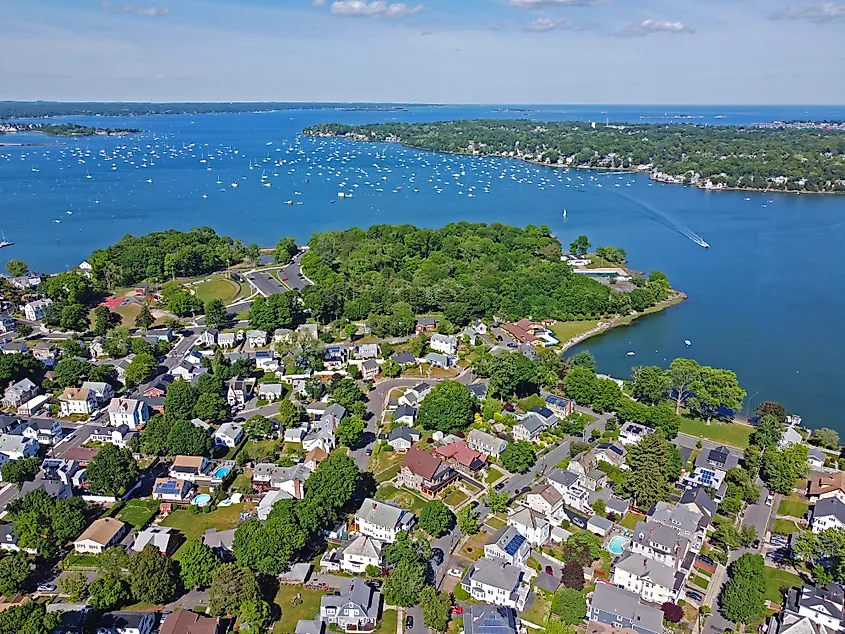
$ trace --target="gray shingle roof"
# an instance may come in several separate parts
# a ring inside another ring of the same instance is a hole
[[[469,581],[477,581],[486,585],[502,589],[510,593],[516,588],[522,577],[523,573],[522,569],[518,567],[507,563],[502,564],[502,560],[497,559],[481,558],[471,567],[467,575]]]
[[[616,564],[616,568],[623,570],[639,578],[647,578],[657,585],[671,589],[675,588],[675,573],[674,569],[642,555],[630,552],[626,552],[623,556]]]
[[[813,518],[819,517],[834,516],[842,523],[845,524],[845,503],[835,497],[819,499],[813,510]]]
[[[631,620],[633,626],[646,629],[652,632],[663,632],[663,614],[661,610],[642,603],[637,594],[609,584],[597,584],[591,601],[591,608]]]

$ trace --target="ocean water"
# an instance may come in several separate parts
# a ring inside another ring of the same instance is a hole
[[[434,227],[458,220],[549,225],[564,244],[586,233],[594,245],[624,246],[633,269],[662,271],[691,298],[681,305],[586,342],[601,371],[627,378],[632,365],[666,364],[677,356],[691,356],[703,363],[735,370],[748,393],[747,409],[766,399],[780,400],[809,425],[845,429],[839,415],[840,360],[845,349],[835,327],[845,306],[841,289],[845,280],[845,197],[706,191],[682,186],[652,183],[647,177],[539,167],[509,160],[438,155],[395,146],[299,137],[303,127],[319,122],[363,123],[396,120],[415,121],[486,117],[631,121],[681,121],[737,125],[774,120],[845,120],[845,108],[823,107],[481,107],[412,107],[394,110],[306,109],[239,115],[185,115],[108,119],[70,118],[76,122],[144,129],[135,136],[59,140],[31,134],[0,136],[0,142],[42,144],[0,147],[0,228],[15,245],[0,252],[0,264],[16,257],[43,271],[64,270],[126,234],[205,225],[248,242],[270,245],[280,236],[293,235],[303,243],[313,232],[379,223],[409,223]],[[698,234],[712,246],[705,250],[689,238]]]

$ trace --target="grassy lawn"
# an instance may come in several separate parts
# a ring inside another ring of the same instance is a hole
[[[557,321],[551,328],[552,331],[562,344],[563,343],[596,327],[599,321],[570,321],[565,322]]]
[[[375,495],[375,499],[383,501],[391,500],[398,492],[398,488],[392,485],[386,484],[388,485],[383,485],[378,488]]]
[[[371,472],[377,475],[386,470],[399,465],[406,455],[404,454],[393,451],[386,451],[382,448],[378,453],[370,459]]]
[[[66,570],[73,567],[96,567],[98,564],[98,556],[94,554],[82,554],[71,551],[64,559],[61,565]]]
[[[496,516],[491,516],[486,519],[486,524],[494,530],[498,530],[506,526],[506,521]]]
[[[123,509],[121,509],[117,515],[118,519],[133,526],[136,530],[140,530],[151,521],[158,511],[160,502],[155,500],[141,500],[133,499],[127,501]]]
[[[300,586],[293,586],[281,585],[273,602],[281,608],[281,617],[274,625],[272,632],[276,634],[289,634],[295,630],[297,622],[302,619],[313,619],[320,611],[320,599],[325,593],[319,590],[307,589]],[[291,602],[299,595],[298,603],[294,604]]]
[[[545,624],[550,603],[547,593],[543,590],[535,587],[534,591],[536,596],[534,603],[529,610],[522,612],[521,617],[530,622],[537,625],[543,625]]]
[[[772,530],[773,534],[789,535],[799,530],[797,526],[793,521],[789,520],[780,519],[776,519]]]
[[[481,532],[470,537],[462,546],[458,554],[462,557],[468,560],[475,561],[483,555],[483,548],[489,541],[490,537],[489,533]]]
[[[401,469],[401,464],[397,463],[391,467],[381,472],[376,474],[375,479],[380,484],[387,481],[392,480],[398,474]]]
[[[491,466],[487,468],[487,474],[484,480],[485,484],[492,484],[502,477],[503,477],[504,473],[500,470],[495,467]]]
[[[705,420],[682,417],[680,425],[680,432],[691,436],[703,438],[719,443],[743,449],[749,445],[749,437],[753,431],[753,427],[738,423],[726,423],[714,421],[708,425]]]
[[[274,456],[278,451],[278,446],[279,440],[274,439],[273,439],[259,441],[253,440],[248,440],[242,452],[244,452],[251,457]]]
[[[802,583],[801,577],[788,571],[768,566],[764,567],[764,575],[766,582],[766,598],[772,602],[780,604],[783,600],[780,588],[796,587],[800,587]]]
[[[235,527],[244,508],[243,503],[218,509],[212,512],[195,514],[191,513],[187,510],[178,510],[173,512],[161,522],[161,526],[168,526],[177,529],[188,539],[199,539],[208,528],[215,528],[219,531],[231,529]]]
[[[413,514],[418,515],[427,501],[409,490],[403,488],[398,490],[396,495],[392,498],[395,503],[404,508],[412,512]]]
[[[633,531],[636,526],[637,522],[646,520],[644,516],[633,512],[629,512],[619,523],[622,527],[627,529]]]
[[[444,498],[444,503],[448,506],[455,508],[465,501],[467,499],[467,495],[462,491],[458,489],[455,489]]]
[[[709,579],[704,577],[696,576],[692,581],[693,584],[703,589],[707,588],[709,584]]]
[[[397,626],[398,614],[396,610],[384,610],[382,614],[382,619],[378,628],[373,634],[395,634],[397,630]]]
[[[779,515],[783,515],[800,518],[804,517],[809,508],[808,504],[799,498],[797,495],[793,494],[787,498],[783,498],[780,503],[777,511]]]
[[[204,302],[214,299],[220,299],[227,302],[235,298],[240,292],[241,288],[239,284],[233,281],[219,277],[207,282],[204,282],[194,287],[197,297]]]
[[[135,327],[135,319],[141,310],[141,305],[134,302],[130,302],[126,304],[115,308],[113,312],[114,312],[121,316],[122,320],[122,324],[121,325],[133,328]]]

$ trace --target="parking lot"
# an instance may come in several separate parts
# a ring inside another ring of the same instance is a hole
[[[267,296],[286,292],[286,288],[281,283],[268,273],[260,272],[255,272],[246,275],[248,280],[262,295]]]

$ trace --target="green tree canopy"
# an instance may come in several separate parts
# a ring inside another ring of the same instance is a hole
[[[419,514],[419,523],[420,527],[432,536],[436,538],[441,536],[447,532],[454,521],[455,517],[451,510],[440,500],[432,500],[425,504]]]
[[[418,424],[424,429],[441,431],[445,433],[453,433],[464,430],[474,422],[474,415],[478,408],[477,402],[475,398],[466,386],[456,381],[447,380],[437,384],[423,401],[418,411]]]
[[[500,456],[500,459],[505,468],[514,473],[525,473],[533,466],[536,461],[536,455],[534,447],[532,443],[525,441],[516,441],[508,444]]]
[[[669,442],[660,434],[655,433],[648,435],[636,445],[631,446],[626,457],[626,463],[629,467],[629,472],[621,486],[621,492],[633,498],[640,508],[648,508],[658,501],[667,500],[672,483],[676,481],[680,475],[682,464],[677,448]]]
[[[766,587],[764,569],[764,561],[762,555],[749,553],[743,555],[730,565],[729,572],[730,578],[723,588],[719,598],[719,606],[721,614],[728,620],[740,623],[748,623],[764,614],[766,607],[765,599]]]
[[[91,461],[86,472],[88,483],[91,490],[108,495],[119,496],[126,492],[129,486],[139,476],[139,468],[129,448],[119,448],[112,444],[105,444]]]
[[[205,588],[211,585],[213,572],[222,562],[215,552],[208,546],[198,540],[188,540],[180,549],[179,554],[180,576],[185,587],[190,589],[195,588]]]

